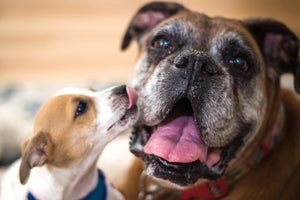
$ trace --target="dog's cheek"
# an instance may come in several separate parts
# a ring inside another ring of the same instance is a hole
[[[247,137],[244,139],[251,141],[251,137],[252,139],[258,131],[262,124],[265,117],[267,107],[267,103],[265,83],[264,84],[263,79],[258,76],[253,81],[247,84],[248,85],[247,90],[240,91],[240,95],[239,99],[240,103],[240,114],[239,112],[240,117],[244,123],[246,123],[251,124],[253,128],[252,129],[248,134],[247,132]]]
[[[152,66],[152,71],[149,70],[151,65],[148,61],[148,56],[147,52],[143,52],[140,58],[137,62],[133,69],[132,73],[132,77],[130,81],[130,85],[136,89],[139,95],[139,97],[137,103],[140,110],[141,122],[145,123],[148,121],[153,121],[156,117],[151,115],[157,111],[157,107],[160,104],[156,101],[155,97],[160,96],[156,94],[155,86],[156,88],[158,84],[158,81],[153,73],[155,73],[155,69],[156,70],[154,66]]]
[[[161,106],[162,105],[159,99],[163,99],[159,97],[162,95],[159,93],[157,93],[158,89],[155,92],[155,87],[156,89],[157,85],[156,77],[151,77],[151,79],[145,83],[144,87],[140,90],[140,94],[139,96],[140,98],[138,102],[138,106],[140,109],[141,115],[140,119],[142,123],[149,125],[154,125],[158,123],[161,117],[158,113],[159,112],[163,109]]]
[[[130,81],[130,85],[134,88],[139,92],[141,87],[144,83],[146,80],[147,73],[149,69],[149,65],[147,61],[147,54],[148,53],[144,52],[133,68],[132,75]],[[139,97],[140,99],[140,96]]]
[[[120,109],[118,108],[124,104],[124,102],[119,98],[118,98],[112,94],[111,90],[107,90],[107,91],[98,96],[95,100],[95,112],[96,114],[92,120],[96,120],[95,123],[97,124],[98,130],[97,132],[102,134],[104,137],[104,132],[116,121],[120,119],[123,114],[121,111],[124,109]]]
[[[264,117],[266,109],[266,104],[267,102],[264,93],[265,88],[264,87],[263,80],[258,76],[248,83],[246,87],[237,86],[236,84],[231,86],[237,92],[229,91],[223,94],[218,94],[221,100],[217,104],[212,101],[205,103],[205,112],[210,114],[204,115],[203,121],[207,122],[202,132],[205,141],[212,147],[220,147],[228,145],[231,142],[237,137],[244,138],[245,143],[250,141],[258,131]]]
[[[142,122],[148,125],[155,125],[158,123],[169,114],[169,112],[177,101],[184,96],[187,90],[188,84],[188,79],[179,78],[179,74],[178,71],[174,70],[174,67],[172,63],[172,57],[170,56],[159,62],[159,63],[153,70],[148,72],[147,76],[149,76],[146,82],[142,86],[140,92],[139,107],[141,110],[141,118]]]
[[[84,134],[79,131],[78,131],[76,135],[63,138],[60,139],[63,145],[57,145],[57,146],[54,150],[54,156],[53,164],[58,167],[68,167],[77,163],[85,157],[91,149],[92,143],[90,138],[85,138],[80,135]],[[86,135],[88,131],[85,132]]]
[[[239,121],[235,117],[236,108],[234,102],[235,102],[233,92],[228,88],[232,88],[228,85],[223,87],[223,93],[217,92],[214,90],[207,90],[207,96],[204,100],[203,109],[197,120],[200,121],[200,133],[206,143],[213,147],[219,147],[227,145],[237,134],[235,130],[237,121]],[[231,81],[227,80],[228,84]],[[224,88],[228,89],[224,91]]]

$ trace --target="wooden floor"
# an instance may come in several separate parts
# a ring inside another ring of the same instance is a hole
[[[115,82],[120,82],[128,80],[131,68],[136,58],[136,45],[132,45],[127,51],[121,52],[120,45],[123,34],[131,18],[139,7],[150,1],[142,0],[113,1],[109,0],[0,0],[0,84],[7,83],[41,82],[63,80],[81,80]],[[179,2],[191,9],[206,13],[211,16],[218,15],[241,19],[252,17],[272,17],[285,23],[300,36],[300,0],[294,0],[225,0],[184,0]]]

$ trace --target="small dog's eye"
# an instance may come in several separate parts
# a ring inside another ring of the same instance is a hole
[[[81,101],[80,101],[77,108],[75,113],[75,117],[76,117],[86,112],[87,108],[87,102]]]
[[[248,72],[248,64],[246,60],[239,57],[231,59],[228,61],[231,66],[238,68],[246,72],[247,70]]]
[[[163,38],[158,38],[160,39],[156,39],[153,44],[153,45],[155,48],[166,49],[172,50],[173,48],[170,41]]]

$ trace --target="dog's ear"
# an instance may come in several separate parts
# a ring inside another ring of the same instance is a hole
[[[52,144],[49,135],[45,133],[42,132],[38,134],[29,139],[22,144],[21,149],[22,155],[22,159],[19,171],[20,182],[24,184],[26,183],[30,174],[30,171],[32,167],[45,165],[44,164],[49,160],[50,152],[51,154]]]
[[[143,35],[149,31],[156,25],[165,19],[170,17],[182,11],[187,9],[185,8],[181,5],[176,3],[166,2],[153,2],[148,4],[147,4],[140,9],[136,14],[131,21],[123,39],[122,44],[121,46],[122,50],[126,49],[133,38],[137,40],[140,44],[140,40]]]
[[[284,73],[293,73],[294,77],[294,82],[295,90],[300,94],[300,75],[299,54],[298,50],[299,46],[298,39],[296,35],[286,26],[282,23],[274,20],[268,19],[253,19],[244,21],[245,26],[246,26],[257,42],[260,48],[266,62],[268,66],[272,66],[279,76]]]

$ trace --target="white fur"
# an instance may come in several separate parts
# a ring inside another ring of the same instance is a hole
[[[92,97],[96,97],[103,93],[113,90],[111,89],[115,87],[111,87],[107,89],[97,92],[92,91],[87,89],[78,88],[74,87],[67,87],[69,88],[65,88],[61,90],[56,93],[56,96],[63,95],[82,95]]]
[[[111,103],[108,97],[112,92],[112,88],[99,92],[93,92],[88,90],[75,88],[68,88],[58,92],[56,95],[83,95],[91,97],[95,103],[97,111],[97,119],[94,120],[98,127],[94,137],[95,138],[94,142],[95,144],[91,152],[79,162],[67,168],[60,168],[50,165],[44,165],[40,167],[35,167],[31,169],[31,173],[27,183],[23,186],[19,180],[19,170],[21,162],[21,159],[17,160],[8,170],[3,179],[1,187],[1,193],[0,200],[25,200],[29,191],[36,197],[43,200],[72,199],[79,196],[82,198],[84,197],[95,188],[98,182],[98,174],[96,168],[96,164],[97,160],[107,143],[108,143],[115,137],[126,129],[128,125],[128,122],[125,128],[119,126],[108,131],[107,128],[119,117],[120,113],[116,114],[117,110],[112,110],[109,104]],[[111,184],[107,182],[106,184],[107,192],[107,200],[124,199],[122,195],[118,191],[113,188]]]

